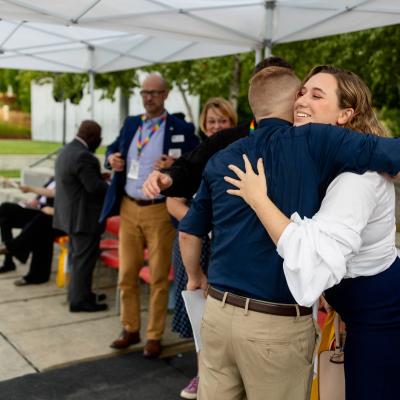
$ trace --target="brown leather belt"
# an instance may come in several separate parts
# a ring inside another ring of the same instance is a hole
[[[294,304],[282,304],[267,302],[259,300],[243,297],[229,292],[223,292],[209,286],[208,290],[208,294],[212,297],[218,300],[223,301],[225,294],[226,293],[225,303],[241,308],[246,309],[246,304],[248,301],[247,309],[257,312],[282,316],[292,316],[292,317],[309,315],[312,314],[312,308],[305,307]]]
[[[147,206],[156,204],[163,203],[166,201],[165,197],[151,200],[148,200],[136,199],[130,196],[125,193],[125,196],[130,200],[134,202],[139,206]]]

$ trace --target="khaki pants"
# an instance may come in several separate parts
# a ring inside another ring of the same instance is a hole
[[[151,277],[150,290],[150,297],[147,330],[147,339],[160,340],[164,330],[167,309],[169,284],[168,277],[171,261],[172,246],[175,230],[171,223],[170,217],[166,209],[165,203],[145,206],[139,206],[128,198],[124,197],[121,204],[119,239],[119,256],[120,260],[119,275],[119,285],[121,296],[121,321],[124,328],[131,332],[140,330],[140,293],[138,283],[138,275],[143,263],[143,251],[146,244],[149,251],[149,265]]]
[[[250,400],[308,400],[311,387],[313,356],[317,335],[316,329],[312,316],[293,317],[277,316],[250,311],[229,305],[208,296],[201,329],[202,349],[200,353],[200,382],[198,400],[242,400],[246,397]]]

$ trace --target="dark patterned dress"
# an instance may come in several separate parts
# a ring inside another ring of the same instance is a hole
[[[188,279],[182,260],[179,245],[178,234],[174,241],[172,259],[172,263],[175,275],[175,301],[174,314],[172,322],[172,331],[179,333],[180,337],[185,338],[189,338],[193,337],[192,330],[181,293],[186,287]],[[207,272],[210,250],[210,240],[208,236],[204,236],[203,239],[201,255],[201,266],[205,275]]]

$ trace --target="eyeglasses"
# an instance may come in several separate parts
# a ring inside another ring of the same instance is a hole
[[[151,97],[155,97],[159,96],[165,92],[165,90],[142,90],[139,92],[142,97],[146,97],[147,96]]]

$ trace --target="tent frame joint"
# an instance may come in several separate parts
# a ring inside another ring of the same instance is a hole
[[[271,10],[273,10],[275,8],[276,4],[276,0],[265,0],[265,8]]]

